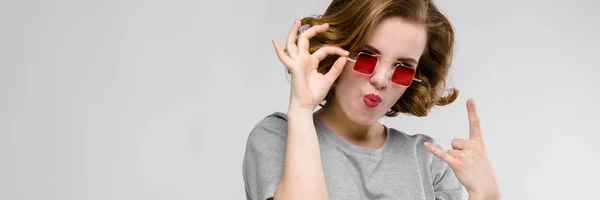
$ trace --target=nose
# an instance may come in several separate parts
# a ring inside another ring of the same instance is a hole
[[[389,61],[384,61],[386,60],[380,58],[374,70],[373,74],[370,79],[370,83],[376,87],[378,89],[383,89],[389,86],[393,72],[395,69],[395,67],[392,67],[392,63]]]

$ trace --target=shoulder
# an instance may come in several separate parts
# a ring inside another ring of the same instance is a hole
[[[419,145],[417,144],[423,145],[424,142],[428,142],[435,143],[435,141],[431,136],[424,134],[408,134],[394,128],[388,128],[389,134],[389,135],[395,139],[399,142],[412,144]]]
[[[441,145],[437,143],[435,139],[428,135],[424,134],[416,134],[410,135],[396,129],[389,128],[391,137],[393,137],[396,145],[400,146],[405,151],[414,153],[415,157],[419,163],[425,164],[422,166],[428,168],[424,168],[430,171],[434,183],[439,183],[444,176],[445,178],[445,174],[449,174],[452,170],[445,162],[435,156],[425,148],[424,143],[428,141],[443,151],[444,149]],[[457,179],[455,178],[448,178],[451,176],[447,176],[447,182],[456,181],[451,179]]]
[[[281,112],[275,112],[268,115],[258,122],[253,128],[250,132],[248,139],[248,143],[260,142],[261,143],[269,142],[270,141],[283,139],[284,141],[287,134],[287,115]]]
[[[259,121],[250,132],[246,146],[242,168],[242,173],[246,190],[247,199],[266,199],[274,194],[282,172],[285,155],[285,144],[287,133],[287,119],[285,114],[280,112],[276,112],[266,116]]]
[[[415,153],[417,158],[421,160],[421,162],[432,164],[435,164],[436,160],[434,155],[427,150],[424,145],[425,142],[430,142],[436,146],[440,149],[445,149],[439,144],[438,144],[434,138],[428,135],[419,133],[420,134],[408,134],[399,130],[392,128],[388,128],[389,133],[390,132],[389,136],[393,138],[393,145],[398,147],[401,151],[410,152]]]
[[[268,115],[260,121],[257,125],[287,125],[287,116],[285,113],[279,112],[275,112],[273,113]]]

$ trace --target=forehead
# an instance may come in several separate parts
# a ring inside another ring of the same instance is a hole
[[[410,22],[398,17],[388,17],[381,20],[375,27],[366,42],[371,46],[379,50],[380,54],[387,57],[399,59],[400,58],[413,58],[418,61],[423,52],[426,44],[427,38],[426,29],[424,25]]]

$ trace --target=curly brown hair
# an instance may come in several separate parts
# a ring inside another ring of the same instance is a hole
[[[446,79],[452,59],[454,44],[454,31],[449,21],[438,9],[431,0],[333,0],[323,15],[303,18],[302,25],[312,26],[325,23],[329,23],[329,28],[326,32],[317,35],[310,40],[310,54],[326,45],[338,46],[349,51],[357,51],[363,48],[368,37],[378,22],[387,17],[398,16],[410,22],[422,24],[427,28],[427,44],[419,62],[417,76],[423,81],[413,83],[385,115],[392,118],[400,113],[411,114],[415,116],[426,116],[433,105],[442,106],[452,103],[457,97],[459,91],[455,88],[446,89]],[[320,62],[318,69],[320,73],[327,73],[339,56],[331,55]],[[327,107],[333,102],[335,87],[337,83],[337,79],[324,100],[325,104],[320,106]]]

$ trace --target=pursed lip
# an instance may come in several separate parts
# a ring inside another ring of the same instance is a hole
[[[365,95],[364,97],[370,100],[370,101],[377,102],[381,102],[382,100],[380,96],[372,93]]]

